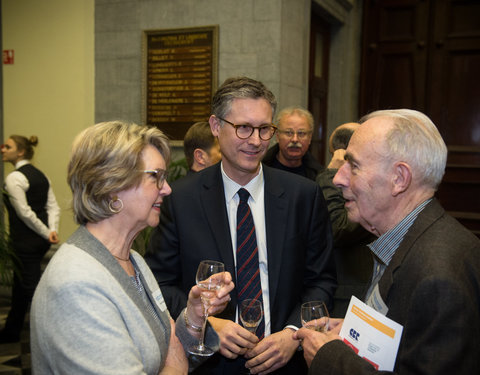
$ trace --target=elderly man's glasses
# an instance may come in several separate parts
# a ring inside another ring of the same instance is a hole
[[[242,139],[246,139],[250,137],[253,133],[255,129],[258,129],[260,139],[266,141],[271,139],[275,133],[278,128],[271,124],[265,124],[258,127],[253,126],[248,124],[237,125],[229,121],[224,119],[217,116],[218,119],[229,124],[230,125],[235,128],[235,131],[238,138]]]
[[[168,172],[162,169],[156,169],[154,170],[141,170],[141,172],[151,175],[151,176],[156,178],[156,184],[158,189],[161,190],[167,178]]]
[[[285,130],[279,130],[279,133],[283,135],[288,138],[293,138],[295,134],[297,135],[298,139],[304,139],[312,133],[312,131],[308,131],[302,130],[296,131],[289,129]]]

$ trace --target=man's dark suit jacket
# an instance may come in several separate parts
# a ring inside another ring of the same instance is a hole
[[[280,331],[290,324],[300,326],[300,304],[309,300],[324,300],[330,307],[336,284],[335,269],[332,254],[332,234],[325,201],[318,185],[309,180],[290,173],[263,166],[267,253],[268,262],[271,324],[272,333]],[[228,220],[221,169],[219,163],[197,173],[178,180],[172,185],[172,194],[164,199],[159,226],[153,231],[146,259],[157,279],[168,307],[173,317],[177,316],[186,303],[188,292],[195,283],[195,275],[199,262],[206,259],[222,261],[235,280],[234,256]],[[235,309],[237,302],[236,289],[231,294],[232,300],[220,317],[235,321]]]
[[[421,374],[426,375],[469,375],[480,374],[480,240],[446,213],[436,200],[432,200],[421,212],[401,243],[379,283],[380,293],[389,310],[386,316],[404,326],[394,372],[403,375]],[[312,363],[309,374],[364,374],[377,373],[372,366],[356,355],[353,351],[340,341],[336,340],[325,345],[317,353]]]

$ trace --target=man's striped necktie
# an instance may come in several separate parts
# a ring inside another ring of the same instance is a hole
[[[238,303],[240,304],[242,300],[250,298],[259,300],[263,302],[260,276],[258,250],[254,223],[252,214],[248,204],[248,200],[250,195],[248,191],[241,187],[238,192],[240,200],[237,210],[237,283]],[[260,339],[264,337],[264,318],[257,329],[256,334]]]

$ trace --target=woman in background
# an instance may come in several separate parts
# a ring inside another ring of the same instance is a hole
[[[5,327],[0,333],[0,343],[19,341],[26,313],[41,275],[41,260],[52,244],[58,243],[58,237],[57,233],[60,215],[60,211],[48,178],[39,170],[30,163],[34,153],[33,147],[38,144],[37,136],[31,136],[28,140],[25,136],[11,135],[1,149],[3,161],[12,163],[16,169],[5,178],[5,187],[4,200],[8,211],[10,234],[14,250],[20,262],[18,275],[14,273],[11,308],[7,318]]]
[[[187,306],[175,323],[171,318],[156,280],[142,257],[131,248],[134,238],[145,227],[158,225],[163,198],[172,192],[166,180],[166,170],[170,157],[168,141],[160,129],[119,122],[106,122],[87,128],[75,139],[68,169],[68,181],[73,194],[73,209],[75,218],[80,227],[59,249],[49,263],[36,290],[31,311],[31,341],[32,367],[37,374],[161,374],[187,374],[188,366],[184,348],[198,342],[200,333],[198,328],[203,322],[203,311],[199,288],[194,285],[190,291]],[[228,293],[233,289],[230,273],[224,272],[224,286],[212,298],[209,313],[221,312],[230,298]],[[208,325],[206,336],[207,345],[218,350],[218,337],[213,329]]]

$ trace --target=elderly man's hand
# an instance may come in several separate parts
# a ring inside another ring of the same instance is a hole
[[[306,328],[302,328],[297,331],[293,334],[293,338],[297,340],[301,340],[304,353],[304,357],[306,361],[308,366],[310,367],[312,361],[319,349],[325,344],[333,340],[342,340],[338,335],[341,329],[343,319],[331,319],[329,323],[331,329],[326,333],[319,332]]]

